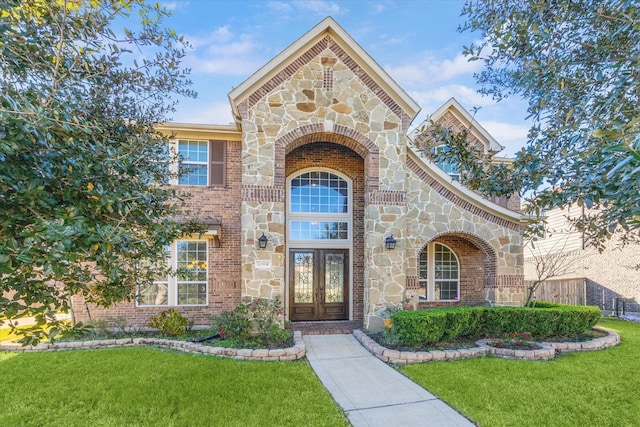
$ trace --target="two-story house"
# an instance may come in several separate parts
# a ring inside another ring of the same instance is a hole
[[[74,301],[76,319],[123,316],[131,326],[141,326],[160,311],[173,306],[200,326],[210,323],[210,316],[235,307],[243,297],[283,298],[285,321],[346,320],[362,321],[365,327],[380,328],[380,309],[401,303],[411,292],[423,308],[483,303],[518,304],[524,297],[522,217],[519,213],[490,201],[459,184],[450,165],[440,167],[421,154],[408,136],[409,127],[419,110],[417,103],[332,19],[328,17],[228,93],[235,124],[227,125],[167,123],[161,129],[175,136],[174,144],[189,172],[174,183],[190,194],[188,214],[206,220],[210,231],[200,236],[188,236],[172,244],[168,261],[174,266],[194,270],[187,280],[169,276],[140,291],[138,300],[103,309]],[[469,129],[473,143],[497,152],[501,147],[453,98],[430,117],[449,126]]]

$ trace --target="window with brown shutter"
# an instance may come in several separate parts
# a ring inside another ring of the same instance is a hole
[[[218,140],[209,140],[210,150],[210,169],[209,174],[210,180],[209,184],[212,186],[226,186],[226,141]]]

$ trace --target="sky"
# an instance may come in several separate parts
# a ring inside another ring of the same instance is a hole
[[[477,108],[476,119],[505,149],[499,155],[511,156],[524,145],[528,128],[525,101],[509,98],[498,103],[478,93],[473,74],[482,70],[482,61],[468,62],[462,54],[463,47],[480,38],[481,34],[456,31],[463,20],[459,13],[465,1],[453,0],[227,0],[166,0],[159,2],[175,15],[166,23],[192,44],[184,59],[184,65],[191,68],[192,89],[198,92],[197,99],[182,98],[172,121],[188,123],[227,124],[233,122],[228,96],[230,91],[329,15],[423,108],[411,125],[417,127],[433,112],[453,96],[470,112]]]

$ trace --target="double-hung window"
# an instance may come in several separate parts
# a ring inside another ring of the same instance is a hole
[[[172,272],[166,276],[159,277],[151,284],[140,287],[137,300],[139,306],[175,306],[206,305],[208,290],[207,282],[208,260],[208,251],[207,240],[177,240],[166,249],[166,261]]]
[[[418,261],[420,292],[421,299],[425,299],[431,301],[458,301],[460,293],[460,268],[458,258],[452,250],[443,244],[431,242],[420,252]]]
[[[213,140],[209,141],[203,140],[185,140],[181,139],[177,141],[177,149],[180,159],[180,175],[177,184],[181,185],[198,186],[224,186],[226,183],[226,141]]]

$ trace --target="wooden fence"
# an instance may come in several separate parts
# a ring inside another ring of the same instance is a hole
[[[572,279],[560,279],[543,282],[538,288],[536,292],[536,297],[537,301],[543,301],[566,304],[577,305],[586,305],[587,301],[586,288],[586,278],[574,278]],[[525,281],[528,288],[533,283],[530,281]]]

